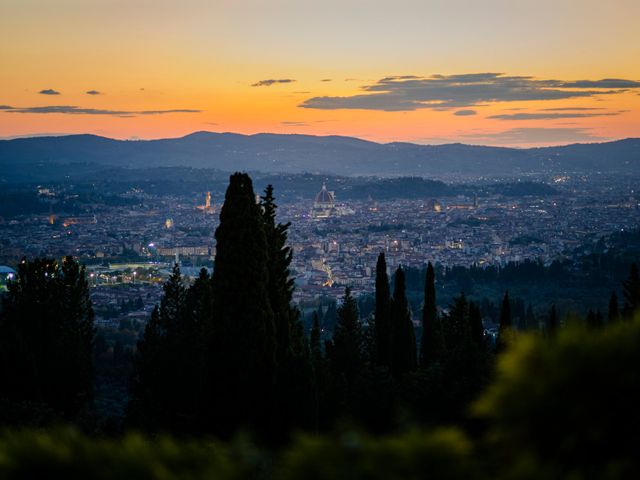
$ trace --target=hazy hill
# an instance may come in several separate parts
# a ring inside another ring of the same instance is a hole
[[[578,172],[600,170],[611,172],[640,173],[640,139],[629,139],[606,143],[570,145],[559,147],[519,149],[452,144],[434,146],[405,143],[380,144],[350,137],[270,134],[243,135],[230,133],[197,132],[180,138],[145,141],[120,141],[92,135],[75,135],[56,137],[35,137],[0,141],[0,178],[7,179],[26,175],[37,166],[47,169],[53,165],[76,164],[82,169],[115,166],[140,168],[163,166],[180,166],[218,169],[224,171],[246,170],[270,173],[285,172],[289,173],[306,172],[345,175],[370,175],[387,176],[408,175],[427,176],[463,173],[470,175],[507,175],[512,174],[573,171]]]

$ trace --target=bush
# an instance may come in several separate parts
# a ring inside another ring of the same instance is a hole
[[[32,430],[5,432],[0,438],[0,479],[7,479],[125,479],[129,480],[142,479],[231,479],[240,478],[239,469],[233,466],[227,449],[214,443],[189,441],[181,442],[165,437],[152,441],[131,433],[119,441],[90,439],[71,429],[60,429],[49,431],[36,431]]]
[[[366,437],[351,433],[343,435],[340,439],[308,436],[299,438],[291,448],[285,453],[277,477],[283,480],[361,480],[390,480],[394,479],[415,480],[432,478],[441,480],[454,479],[462,479],[469,480],[475,478],[470,443],[460,431],[453,429],[448,429],[429,433],[420,433],[416,432],[390,437]]]
[[[599,479],[632,478],[639,468],[640,436],[640,317],[634,322],[617,324],[599,331],[588,330],[573,324],[550,339],[531,334],[518,339],[499,362],[496,381],[475,405],[475,412],[489,421],[488,440],[496,468],[504,478],[544,478]]]

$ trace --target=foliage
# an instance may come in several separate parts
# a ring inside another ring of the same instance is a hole
[[[490,450],[497,453],[495,469],[503,472],[506,478],[532,479],[541,478],[601,479],[632,478],[637,471],[637,454],[640,449],[640,412],[637,407],[640,401],[640,374],[637,368],[640,363],[640,317],[633,323],[620,323],[595,331],[575,324],[559,331],[552,339],[530,334],[520,337],[499,360],[497,378],[475,405],[475,412],[489,423],[488,440]]]

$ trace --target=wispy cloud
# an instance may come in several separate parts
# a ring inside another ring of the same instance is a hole
[[[549,108],[539,109],[542,111],[586,111],[607,110],[603,107],[562,107],[560,108]]]
[[[548,128],[514,128],[498,132],[484,133],[473,133],[460,135],[462,141],[479,144],[502,145],[519,145],[572,143],[601,141],[609,139],[593,134],[588,128],[557,128],[552,127]]]
[[[333,79],[326,78],[324,79],[319,80],[322,82],[331,82],[332,80]]]
[[[454,112],[454,115],[459,116],[472,116],[477,114],[477,112],[476,110],[466,109],[462,109],[464,110],[459,110]]]
[[[101,95],[102,93],[96,90],[89,90],[85,92],[85,93],[89,95]]]
[[[39,94],[46,95],[60,95],[60,92],[53,89],[44,89],[40,91],[39,90]]]
[[[159,115],[177,113],[198,113],[203,110],[189,109],[153,110],[131,111],[104,109],[84,108],[76,106],[49,106],[27,107],[14,107],[3,105],[0,110],[10,113],[35,114],[58,114],[81,115],[107,115],[128,118],[143,115]]]
[[[295,80],[286,78],[284,79],[271,79],[261,80],[251,85],[253,87],[271,86],[275,84],[285,84],[295,82]]]
[[[454,75],[433,75],[429,77],[418,77],[409,75],[385,77],[374,83],[362,86],[361,90],[365,93],[342,97],[332,96],[311,97],[303,102],[300,107],[318,109],[355,109],[393,111],[411,111],[419,109],[445,110],[455,108],[478,106],[482,104],[521,101],[535,101],[590,97],[621,93],[630,89],[640,88],[640,83],[632,80],[614,79],[571,81],[539,79],[532,76],[508,76],[501,73],[475,73]]]
[[[281,124],[285,126],[293,126],[304,127],[308,126],[308,123],[300,121],[282,121]]]
[[[527,113],[505,114],[492,115],[487,117],[488,119],[507,120],[548,120],[572,118],[584,118],[608,116],[615,116],[620,114],[622,112],[592,113],[556,113],[549,112],[545,113]]]

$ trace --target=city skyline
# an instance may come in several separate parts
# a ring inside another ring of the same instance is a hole
[[[640,53],[635,30],[640,4],[623,0],[605,5],[595,2],[490,2],[482,5],[468,2],[403,2],[377,7],[364,2],[189,2],[185,6],[164,2],[78,1],[48,2],[32,0],[0,6],[0,26],[3,32],[0,60],[5,67],[0,82],[0,138],[36,135],[90,133],[119,139],[177,137],[199,130],[250,134],[263,132],[353,136],[379,142],[404,141],[428,144],[456,142],[523,147],[602,141],[638,136],[640,117],[640,68],[634,60]]]

